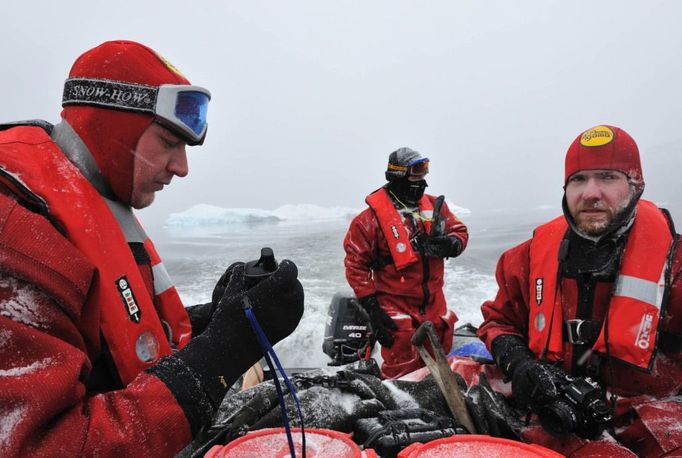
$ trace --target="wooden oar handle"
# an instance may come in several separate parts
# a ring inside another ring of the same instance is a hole
[[[440,343],[433,324],[431,321],[427,321],[422,324],[418,328],[412,338],[411,341],[414,346],[423,346],[424,341],[428,335],[431,340],[432,346],[440,347]]]

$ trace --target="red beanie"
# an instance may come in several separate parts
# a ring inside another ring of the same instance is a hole
[[[627,175],[632,182],[644,184],[638,148],[635,142],[627,132],[617,127],[606,125],[599,125],[586,130],[577,137],[568,149],[565,160],[565,184],[570,176],[579,171],[600,169],[621,171]]]
[[[153,115],[86,105],[70,105],[64,107],[61,116],[69,123],[84,142],[92,154],[100,169],[104,178],[108,182],[116,196],[124,203],[130,203],[132,187],[135,148],[141,135],[154,120]],[[153,50],[139,43],[121,40],[106,42],[82,54],[74,63],[69,74],[69,78],[91,78],[158,86],[165,84],[190,84],[188,80],[174,67]]]

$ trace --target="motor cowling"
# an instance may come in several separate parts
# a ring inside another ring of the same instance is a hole
[[[323,343],[323,352],[333,359],[328,365],[333,366],[343,365],[360,360],[373,344],[370,338],[371,332],[369,322],[369,318],[354,296],[337,292],[333,297],[329,306],[325,329],[325,335]]]

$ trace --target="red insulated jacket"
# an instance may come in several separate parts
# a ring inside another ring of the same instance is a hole
[[[610,301],[606,318],[592,349],[602,355],[608,353],[610,358],[648,370],[655,354],[658,323],[663,301],[667,294],[669,260],[674,240],[667,217],[652,203],[641,199],[637,206],[637,217],[629,231],[619,268],[618,275]],[[559,263],[557,254],[568,227],[565,217],[559,217],[535,230],[530,252],[531,304],[532,311],[529,317],[529,348],[540,358],[557,361],[563,358],[563,341],[574,336],[566,336],[562,307],[561,296],[553,294],[557,289],[555,285]]]
[[[446,305],[441,293],[443,284],[444,263],[443,259],[429,257],[425,259],[416,251],[415,255],[418,261],[414,262],[399,271],[392,263],[373,271],[369,267],[373,261],[387,258],[391,254],[385,237],[375,213],[371,208],[367,208],[352,220],[344,241],[346,277],[351,287],[359,299],[376,293],[381,300],[381,296],[391,296],[391,301],[408,313],[417,310],[426,298],[428,306],[445,312]],[[445,222],[445,234],[459,239],[462,244],[462,250],[466,247],[468,240],[467,228],[448,208],[444,202],[442,210]],[[413,236],[416,230],[424,231],[423,223],[417,220],[417,229],[408,223],[404,224],[409,236]],[[433,204],[435,197],[430,195],[424,195]]]
[[[68,235],[77,225],[49,212],[49,200],[43,200],[38,194],[22,193],[12,186],[25,187],[28,175],[5,163],[19,148],[30,164],[33,154],[43,157],[55,154],[55,167],[43,178],[54,185],[74,209],[84,209],[82,224],[87,221],[85,211],[92,203],[84,200],[86,186],[70,180],[79,171],[65,158],[57,159],[59,151],[46,133],[38,127],[19,127],[0,133],[0,159],[4,173],[0,186],[0,456],[172,456],[190,442],[193,429],[208,419],[211,409],[202,395],[193,395],[197,381],[189,374],[175,374],[176,379],[187,382],[184,394],[156,376],[140,371],[149,364],[140,365],[132,372],[131,366],[119,366],[117,357],[135,357],[132,349],[117,354],[111,350],[116,344],[116,323],[109,323],[108,333],[103,327],[103,316],[113,320],[109,307],[130,313],[131,321],[138,305],[155,303],[169,306],[169,302],[154,297],[152,259],[156,254],[147,243],[148,262],[132,261],[131,277],[142,278],[136,289],[137,303],[123,302],[128,297],[124,287],[119,298],[113,289],[108,293],[97,283],[106,280],[104,265],[113,260],[86,255]],[[158,316],[165,316],[169,310],[155,309],[142,308],[142,323],[149,323],[150,329],[162,329]],[[131,248],[121,237],[120,253],[129,253]],[[120,331],[136,326],[129,320],[119,325]],[[167,342],[162,344],[161,354],[169,351]],[[118,242],[103,240],[104,245]]]
[[[560,438],[554,438],[537,425],[527,429],[523,434],[526,441],[543,445],[571,457],[596,456],[641,456],[645,457],[678,456],[682,447],[682,405],[679,394],[682,387],[682,356],[677,339],[674,345],[661,344],[661,332],[679,339],[682,333],[682,249],[679,244],[672,254],[668,295],[662,306],[656,353],[649,372],[630,364],[615,360],[603,362],[600,367],[599,377],[611,391],[619,396],[614,422],[616,443],[612,437],[591,441],[572,435]],[[537,284],[537,275],[531,275],[531,258],[533,238],[505,252],[499,259],[496,275],[499,288],[496,298],[482,304],[483,322],[477,333],[490,350],[493,339],[504,334],[513,334],[529,340],[530,314],[538,311],[537,299],[542,296],[552,304],[551,295],[546,288],[541,294]],[[562,276],[557,303],[561,303],[561,314],[564,321],[576,318],[580,297],[586,297],[585,289],[579,288],[578,279]],[[614,283],[607,281],[597,281],[591,285],[592,305],[591,319],[603,322],[613,303]],[[560,359],[565,371],[572,374],[574,357],[573,344],[564,341]],[[629,274],[638,277],[646,273],[641,269],[636,269]],[[637,265],[631,261],[623,260],[620,272],[622,276],[626,264]],[[621,310],[620,319],[627,318],[629,310]],[[636,250],[631,250],[630,256],[637,256]],[[653,272],[661,266],[654,263]],[[621,449],[606,451],[609,447]],[[622,449],[624,444],[630,451]]]
[[[490,349],[492,341],[498,336],[504,334],[518,335],[528,340],[529,336],[530,292],[530,265],[531,239],[505,252],[498,262],[496,276],[499,288],[496,298],[483,304],[482,309],[484,320],[477,333]],[[602,365],[600,376],[611,390],[622,396],[633,396],[643,394],[658,396],[664,396],[676,393],[682,388],[682,355],[678,352],[667,352],[659,348],[650,373],[627,364],[608,362]],[[661,317],[660,330],[678,336],[682,335],[682,248],[678,245],[673,254],[672,265],[671,285],[668,299]],[[577,311],[578,293],[577,279],[562,277],[560,290],[563,320],[575,319]],[[609,309],[613,287],[613,282],[600,281],[595,283],[591,319],[603,322]],[[573,359],[573,344],[564,341],[563,346],[563,368],[570,373]]]
[[[442,258],[424,257],[410,246],[410,240],[418,231],[428,233],[428,225],[421,221],[431,217],[435,196],[423,195],[418,211],[420,215],[411,219],[403,217],[397,212],[382,187],[367,198],[370,207],[359,214],[352,222],[344,240],[346,276],[358,299],[375,294],[382,309],[391,317],[397,328],[392,334],[394,341],[391,347],[381,349],[383,361],[381,372],[383,378],[396,378],[422,367],[423,363],[411,342],[411,337],[418,326],[425,321],[432,321],[447,353],[450,348],[456,315],[448,310],[443,291],[444,262]],[[441,212],[444,218],[444,231],[447,236],[456,238],[461,242],[462,250],[467,246],[468,234],[466,226],[443,204]],[[392,236],[393,252],[389,249],[385,234]],[[378,260],[386,265],[369,267]]]

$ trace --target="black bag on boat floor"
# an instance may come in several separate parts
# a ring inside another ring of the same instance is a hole
[[[379,412],[378,417],[360,419],[355,422],[353,438],[355,442],[374,450],[382,457],[395,457],[402,449],[411,444],[417,442],[423,443],[457,434],[467,434],[466,430],[455,422],[451,417],[440,416],[431,411],[424,409],[402,409]]]
[[[377,417],[381,411],[401,409],[424,408],[439,415],[448,415],[447,406],[433,378],[429,377],[418,382],[396,381],[383,381],[371,374],[372,364],[356,363],[356,370],[343,370],[333,374],[319,370],[293,375],[292,380],[297,389],[306,428],[323,428],[352,433],[356,419]],[[282,418],[273,381],[269,380],[251,388],[226,397],[211,425],[200,432],[192,443],[177,456],[185,458],[203,456],[212,445],[225,444],[249,431],[282,426]],[[291,425],[295,427],[300,426],[297,410],[290,394],[286,394],[285,401]]]
[[[377,434],[370,446],[383,456],[391,456],[391,450],[398,450],[416,441],[425,442],[465,431],[451,417],[447,404],[432,375],[420,381],[382,380],[375,375],[377,367],[367,362],[359,362],[354,366],[335,373],[318,370],[293,375],[291,379],[297,390],[306,428],[322,428],[345,432],[353,432],[357,443],[367,442],[372,434]],[[224,445],[249,431],[283,426],[276,389],[271,379],[251,388],[225,397],[211,425],[200,431],[194,441],[178,454],[178,458],[201,457],[215,444]],[[504,399],[489,387],[484,376],[478,376],[481,383],[468,389],[460,376],[458,381],[479,433],[517,439],[518,416],[509,410]],[[291,425],[299,427],[298,413],[291,395],[286,393],[285,402]]]

